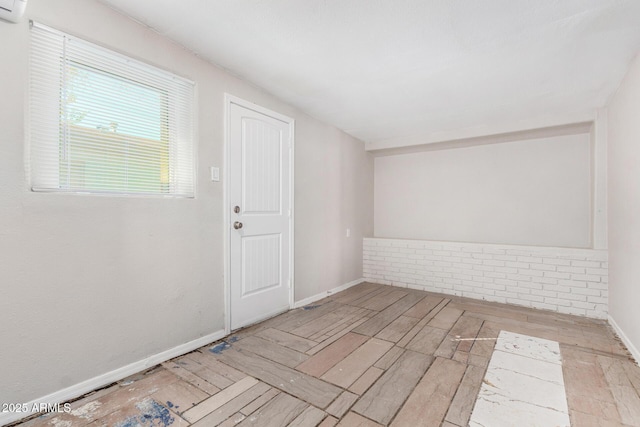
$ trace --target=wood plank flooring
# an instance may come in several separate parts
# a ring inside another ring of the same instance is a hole
[[[394,426],[463,427],[467,426],[499,333],[503,330],[559,342],[567,400],[572,426],[640,426],[640,370],[606,322],[401,288],[364,283],[305,307],[292,311],[236,332],[224,342],[214,343],[90,394],[71,403],[72,412],[46,414],[19,424],[24,427],[57,426],[110,426],[123,427],[146,426],[283,426],[314,427]],[[514,420],[514,425],[527,425],[525,420]]]

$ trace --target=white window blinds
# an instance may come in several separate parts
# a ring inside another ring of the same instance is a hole
[[[194,84],[180,77],[34,22],[31,31],[32,41],[30,79],[30,167],[31,183],[33,191],[52,191],[94,193],[104,193],[194,197],[193,112]]]

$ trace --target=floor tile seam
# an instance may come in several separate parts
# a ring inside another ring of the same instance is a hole
[[[494,348],[494,351],[491,353],[499,352],[503,354],[512,355],[534,360],[555,365],[563,366],[563,360],[561,356],[559,362],[551,361],[547,360],[549,359],[544,359],[536,357],[533,357],[528,355],[502,349]]]
[[[489,392],[489,395],[482,395],[483,390],[481,389],[480,394],[479,392],[478,400],[483,399],[489,402],[493,403],[498,404],[502,403],[496,400],[491,400],[490,397],[499,396],[508,399],[509,402],[516,402],[522,405],[532,407],[539,408],[556,412],[560,414],[569,415],[569,410],[567,405],[567,411],[560,410],[552,407],[540,405],[535,403],[522,400],[508,396],[495,392]]]
[[[557,362],[553,361],[553,362],[546,359],[528,356],[529,355],[508,351],[507,351],[499,349],[494,349],[494,352],[500,351],[502,353],[510,354],[519,356],[527,358],[533,360],[552,364],[560,366],[563,366],[562,360],[561,360]]]
[[[562,377],[562,382],[550,380],[537,376],[520,371],[515,370],[497,366],[492,366],[493,370],[496,371],[504,371],[508,372],[513,373],[537,380],[561,386],[564,386],[564,380]]]
[[[401,411],[404,406],[415,390],[431,368],[437,357],[431,355],[432,359],[429,365],[411,388],[409,392],[403,400],[398,406],[395,412],[392,417],[386,425],[387,426],[391,426],[398,415]],[[379,376],[376,382],[384,377],[385,374],[394,366],[397,361],[397,358],[390,367],[386,369],[383,369],[383,373]],[[379,422],[370,418],[359,412],[356,412],[360,415],[378,424],[380,424]],[[352,407],[354,406],[364,394],[363,393]],[[411,350],[403,349],[406,351],[413,351]],[[369,387],[369,388],[373,387],[373,384]]]

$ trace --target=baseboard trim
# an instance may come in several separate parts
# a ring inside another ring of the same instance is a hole
[[[213,333],[146,358],[71,386],[27,403],[25,407],[30,408],[41,403],[52,404],[60,403],[77,398],[87,393],[115,382],[173,358],[185,354],[205,345],[221,339],[225,336],[224,329]],[[6,425],[37,413],[4,413],[0,412],[0,426]]]
[[[294,304],[292,308],[299,308],[313,303],[330,295],[338,292],[343,291],[353,286],[357,285],[366,281],[364,278],[360,278],[324,292],[315,295],[296,302]]]
[[[640,352],[627,336],[616,322],[610,314],[608,317],[608,321],[616,333],[620,338],[630,352],[635,360],[636,364],[640,363]]]

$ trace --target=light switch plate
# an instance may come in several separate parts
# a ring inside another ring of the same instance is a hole
[[[211,180],[215,182],[221,181],[220,180],[220,171],[219,167],[213,167],[213,165],[210,169],[211,175]]]

